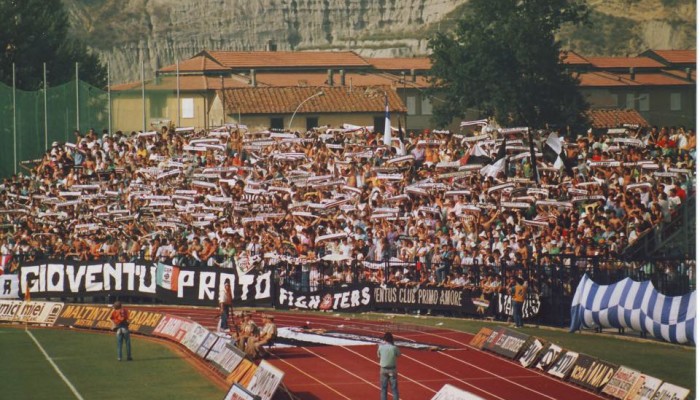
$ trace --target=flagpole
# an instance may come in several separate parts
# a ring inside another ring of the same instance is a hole
[[[537,169],[536,158],[534,146],[533,135],[531,128],[528,127],[527,130],[530,149],[530,154],[533,174],[537,186],[539,186],[540,180],[539,182],[539,177]]]
[[[385,91],[385,122],[384,131],[383,144],[386,146],[391,146],[391,125],[389,108],[388,97],[387,93]]]

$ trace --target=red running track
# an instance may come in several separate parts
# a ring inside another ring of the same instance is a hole
[[[405,400],[428,400],[446,383],[468,391],[485,399],[517,400],[602,399],[595,394],[536,370],[523,368],[520,364],[487,352],[474,349],[467,346],[473,335],[446,329],[352,319],[325,314],[275,313],[277,327],[297,327],[307,325],[313,328],[359,333],[370,336],[381,337],[385,330],[392,330],[396,339],[441,345],[449,349],[439,352],[402,348],[398,366],[400,397]],[[285,372],[284,382],[288,389],[301,399],[370,399],[379,397],[379,369],[375,345],[362,346],[326,346],[278,348],[273,350],[274,356],[267,360]],[[218,311],[211,308],[159,307],[158,311],[189,318],[212,330],[216,330]]]

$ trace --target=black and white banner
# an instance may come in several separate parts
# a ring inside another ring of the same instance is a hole
[[[533,338],[528,345],[522,355],[519,359],[520,364],[524,367],[529,367],[533,366],[541,352],[544,347],[544,343],[539,339]]]
[[[20,295],[20,284],[18,275],[0,275],[0,299],[19,299]]]
[[[555,344],[550,344],[544,351],[536,364],[536,368],[545,371],[556,361],[563,349]]]
[[[313,292],[307,292],[288,286],[280,286],[275,301],[275,307],[283,309],[295,308],[305,310],[337,311],[342,310],[346,311],[366,309],[370,307],[372,300],[372,294],[371,287],[364,285],[352,285],[350,286]]]
[[[562,379],[566,379],[570,371],[572,370],[575,363],[579,356],[579,353],[571,351],[567,351],[567,352],[560,356],[549,369],[547,372],[552,375]]]
[[[523,319],[528,319],[538,315],[540,307],[540,303],[539,294],[531,293],[526,296],[523,306]],[[497,296],[498,302],[498,314],[504,317],[512,316],[512,297],[509,295],[499,293]]]
[[[28,286],[32,298],[67,297],[77,297],[99,295],[115,295],[158,298],[169,304],[214,305],[218,304],[219,292],[226,281],[230,281],[233,291],[234,305],[272,305],[272,271],[243,274],[232,269],[223,270],[215,268],[187,268],[153,264],[145,261],[133,263],[105,263],[85,264],[56,261],[41,263],[21,267],[20,278],[20,290]]]
[[[383,287],[379,286],[373,288],[372,292],[374,301],[373,306],[378,309],[390,309],[397,308],[402,309],[406,308],[413,309],[451,309],[457,311],[461,311],[468,314],[476,314],[477,310],[472,301],[472,293],[470,290],[428,287],[423,288],[415,287],[399,287],[389,286]]]

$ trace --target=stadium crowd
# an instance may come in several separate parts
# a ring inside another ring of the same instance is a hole
[[[46,258],[86,261],[101,258],[117,261],[142,259],[176,265],[250,268],[284,262],[292,267],[280,271],[281,278],[311,289],[322,283],[350,282],[356,279],[410,285],[438,285],[452,287],[477,287],[485,293],[499,290],[504,282],[519,277],[543,281],[547,275],[527,273],[532,264],[542,265],[561,255],[614,257],[659,223],[671,221],[676,210],[695,192],[696,132],[680,128],[628,128],[574,135],[535,131],[536,147],[531,150],[526,129],[502,128],[478,120],[458,134],[446,131],[398,132],[386,146],[382,136],[362,127],[322,128],[303,133],[258,131],[234,125],[203,132],[163,127],[160,132],[75,132],[75,141],[53,144],[40,159],[24,165],[28,172],[4,179],[0,189],[0,223],[4,226],[0,246],[5,273],[14,273],[20,264]],[[692,275],[694,266],[671,266],[666,273]],[[544,281],[532,286],[541,291]]]

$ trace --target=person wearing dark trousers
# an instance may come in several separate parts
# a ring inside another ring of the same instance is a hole
[[[219,327],[221,331],[226,332],[229,330],[229,326],[228,322],[232,307],[233,301],[233,296],[230,284],[230,281],[226,281],[223,287],[220,291],[219,296],[220,320],[220,325]]]
[[[518,277],[515,284],[510,288],[511,292],[512,299],[513,319],[516,327],[523,327],[522,316],[523,308],[527,286],[524,285],[523,279]]]
[[[117,337],[117,349],[118,361],[122,361],[122,348],[124,343],[126,344],[127,356],[127,361],[132,361],[130,336],[129,325],[129,311],[124,307],[122,305],[120,301],[116,301],[113,305],[113,309],[110,318],[113,324],[113,329],[116,333]]]
[[[383,338],[383,342],[378,347],[377,354],[380,360],[380,387],[381,389],[380,400],[386,400],[387,398],[388,385],[390,384],[394,400],[399,400],[398,385],[398,375],[396,367],[396,361],[398,356],[400,356],[400,350],[394,343],[392,332],[386,332]]]

